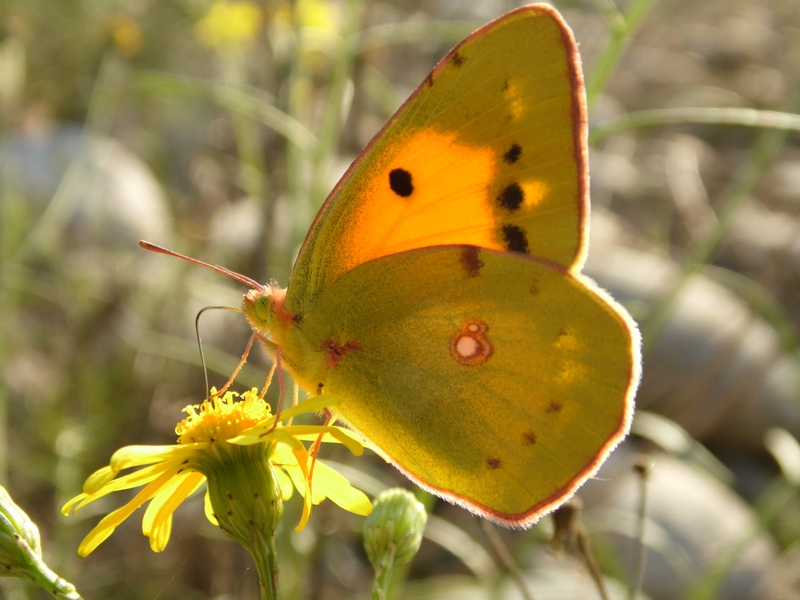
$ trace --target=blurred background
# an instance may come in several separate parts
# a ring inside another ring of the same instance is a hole
[[[351,160],[450,47],[479,25],[521,4],[503,0],[452,2],[325,0],[238,2],[202,0],[5,0],[0,20],[0,481],[40,526],[47,564],[74,583],[86,599],[258,598],[258,582],[249,556],[205,520],[200,495],[177,510],[170,543],[162,554],[153,554],[133,517],[86,560],[76,556],[77,544],[101,516],[124,501],[114,495],[66,519],[58,509],[123,444],[173,444],[182,406],[202,400],[205,387],[194,334],[194,316],[204,305],[238,306],[243,287],[208,270],[139,249],[142,238],[265,281],[286,283],[293,259],[316,210]],[[797,358],[800,303],[800,118],[800,13],[796,0],[631,0],[556,1],[580,43],[590,100],[593,221],[588,273],[626,305],[643,328],[646,361],[633,435],[581,491],[584,525],[613,595],[625,589],[635,572],[641,485],[633,465],[652,464],[647,483],[644,591],[652,599],[800,599],[800,444],[800,365]],[[295,534],[300,506],[291,500],[279,536],[282,590],[285,598],[367,598],[372,572],[360,545],[361,519],[327,503],[315,509],[309,527]],[[403,598],[521,598],[476,520],[464,511],[426,497],[433,514],[422,549],[409,571]],[[558,555],[546,545],[553,525],[548,517],[528,532],[499,531],[536,598],[599,598],[573,543]],[[217,311],[202,316],[201,329],[212,385],[224,384],[243,351],[250,330],[239,314]],[[370,494],[392,485],[413,486],[375,456],[354,461],[332,452],[352,481]],[[257,350],[238,379],[241,388],[262,385],[269,365]],[[0,596],[13,599],[50,597],[18,580],[0,579]]]

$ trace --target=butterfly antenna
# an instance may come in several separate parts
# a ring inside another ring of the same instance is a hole
[[[205,360],[199,328],[199,321],[201,314],[207,309],[203,307],[197,314],[195,320],[195,329],[201,363],[204,375],[205,387],[205,395],[208,396],[210,390],[209,385],[209,381],[207,367]]]
[[[206,267],[217,272],[228,276],[248,286],[253,289],[261,289],[265,287],[256,281],[248,277],[221,266],[213,265],[190,257],[146,241],[142,240],[138,244],[144,249],[153,252],[179,258],[198,265]]]
[[[198,345],[202,368],[204,373],[206,395],[210,391],[207,367],[205,360],[199,328],[199,321],[202,314],[207,310],[215,309],[239,311],[239,309],[225,306],[209,306],[201,309],[197,314],[195,320],[195,324],[196,338]],[[221,390],[214,395],[214,397],[218,396],[225,392],[230,386],[240,370],[245,361],[253,342],[252,337],[240,362],[232,376]]]

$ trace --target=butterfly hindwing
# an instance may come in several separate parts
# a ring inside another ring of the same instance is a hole
[[[442,246],[405,251],[359,265],[334,282],[294,331],[313,351],[300,376],[302,385],[341,397],[334,413],[373,441],[399,468],[423,486],[492,519],[524,527],[587,479],[628,430],[638,366],[630,359],[638,347],[638,334],[628,317],[619,312],[613,302],[584,279],[553,263],[470,246]]]
[[[573,36],[554,9],[542,5],[520,8],[482,27],[450,52],[355,161],[323,206],[297,258],[286,305],[295,312],[304,312],[322,290],[356,265],[382,256],[414,248],[444,244],[468,244],[547,259],[571,269],[578,269],[584,258],[587,214],[586,149],[586,123],[582,77]]]

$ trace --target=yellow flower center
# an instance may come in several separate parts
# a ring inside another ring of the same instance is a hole
[[[212,389],[212,399],[207,399],[200,404],[187,406],[183,409],[189,416],[176,425],[176,432],[179,436],[178,440],[179,444],[205,443],[226,440],[236,437],[246,430],[256,426],[270,417],[271,413],[269,405],[257,395],[259,391],[255,388],[240,395],[235,392],[228,392],[220,397],[213,397],[216,390]],[[240,397],[241,401],[236,400]]]

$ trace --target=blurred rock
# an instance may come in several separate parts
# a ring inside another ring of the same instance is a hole
[[[800,438],[800,365],[794,356],[786,353],[776,330],[729,290],[698,273],[688,281],[680,293],[664,330],[644,362],[642,385],[637,397],[637,407],[661,414],[676,422],[702,443],[756,452],[763,452],[763,436],[770,427],[781,426]],[[619,301],[629,306],[634,316],[645,313],[667,294],[679,275],[679,267],[667,258],[615,245],[612,240],[621,227],[606,222],[609,216],[595,210],[593,225],[594,231],[586,272]]]
[[[651,456],[653,464],[647,480],[648,496],[644,542],[647,550],[644,589],[654,600],[670,600],[689,597],[695,586],[708,585],[721,568],[723,574],[716,593],[711,596],[717,600],[760,600],[759,584],[778,555],[778,549],[770,536],[761,530],[756,514],[738,495],[717,480],[669,454],[658,452]],[[585,521],[589,530],[613,549],[628,576],[632,578],[638,545],[636,537],[637,512],[641,495],[639,475],[634,473],[633,466],[639,455],[635,443],[627,442],[615,451],[596,476],[582,487],[579,494],[585,505]]]
[[[98,134],[88,133],[76,124],[57,125],[47,123],[25,128],[0,142],[0,162],[3,166],[4,187],[40,210],[48,209],[53,235],[66,231],[72,241],[114,247],[132,247],[141,239],[157,240],[165,244],[170,238],[172,220],[162,188],[143,161],[114,139]]]
[[[768,576],[763,581],[758,591],[760,600],[800,600],[800,548],[796,547],[789,550],[773,564]]]

